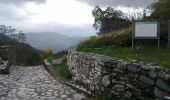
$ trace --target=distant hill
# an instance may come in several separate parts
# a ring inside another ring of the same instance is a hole
[[[26,41],[32,46],[38,49],[43,50],[47,48],[50,48],[54,51],[52,52],[57,52],[73,47],[75,47],[79,42],[84,40],[88,38],[89,37],[68,37],[64,35],[62,35],[58,33],[47,32],[37,33],[31,32],[33,33],[27,33],[26,35],[27,39]]]

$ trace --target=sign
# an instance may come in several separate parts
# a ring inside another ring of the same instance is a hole
[[[132,48],[134,45],[134,40],[137,39],[158,39],[158,49],[159,47],[160,33],[160,22],[155,20],[153,21],[146,21],[140,20],[142,21],[135,21],[133,25],[133,29],[132,40]]]

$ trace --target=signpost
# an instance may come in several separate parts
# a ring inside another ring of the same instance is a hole
[[[132,42],[132,48],[134,48],[134,40],[137,39],[154,39],[158,40],[158,47],[159,49],[160,41],[160,22],[155,20],[151,21],[146,21],[140,20],[142,21],[136,21],[133,23],[133,27]]]
[[[168,47],[169,49],[170,41],[170,19],[168,22]]]

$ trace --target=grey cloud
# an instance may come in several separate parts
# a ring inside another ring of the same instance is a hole
[[[0,4],[0,18],[1,22],[7,22],[5,23],[12,21],[19,21],[27,19],[28,16],[26,15],[21,15],[18,11],[19,8],[16,6],[12,4]]]
[[[0,3],[3,4],[12,4],[19,5],[24,4],[28,2],[33,2],[38,4],[45,3],[47,1],[45,0],[0,0]]]
[[[23,31],[27,33],[32,32],[59,32],[61,34],[71,37],[79,36],[80,37],[84,37],[88,36],[95,35],[95,30],[94,30],[92,25],[91,24],[81,25],[72,26],[68,25],[61,24],[55,23],[48,23],[44,24],[38,24],[27,26],[27,27],[28,28],[24,29],[25,27],[23,27]]]
[[[78,0],[78,1],[86,3],[92,6],[96,6],[96,5],[105,7],[106,6],[125,6],[140,7],[146,7],[153,3],[154,2],[158,0]]]

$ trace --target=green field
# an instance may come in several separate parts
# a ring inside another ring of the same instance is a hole
[[[133,49],[130,47],[108,47],[92,48],[80,48],[77,50],[90,53],[93,53],[105,55],[119,58],[127,61],[136,60],[144,62],[154,63],[162,67],[169,68],[170,68],[170,49],[165,48],[161,48],[159,49],[155,47],[151,46],[144,47],[140,46],[141,47],[136,47]]]

